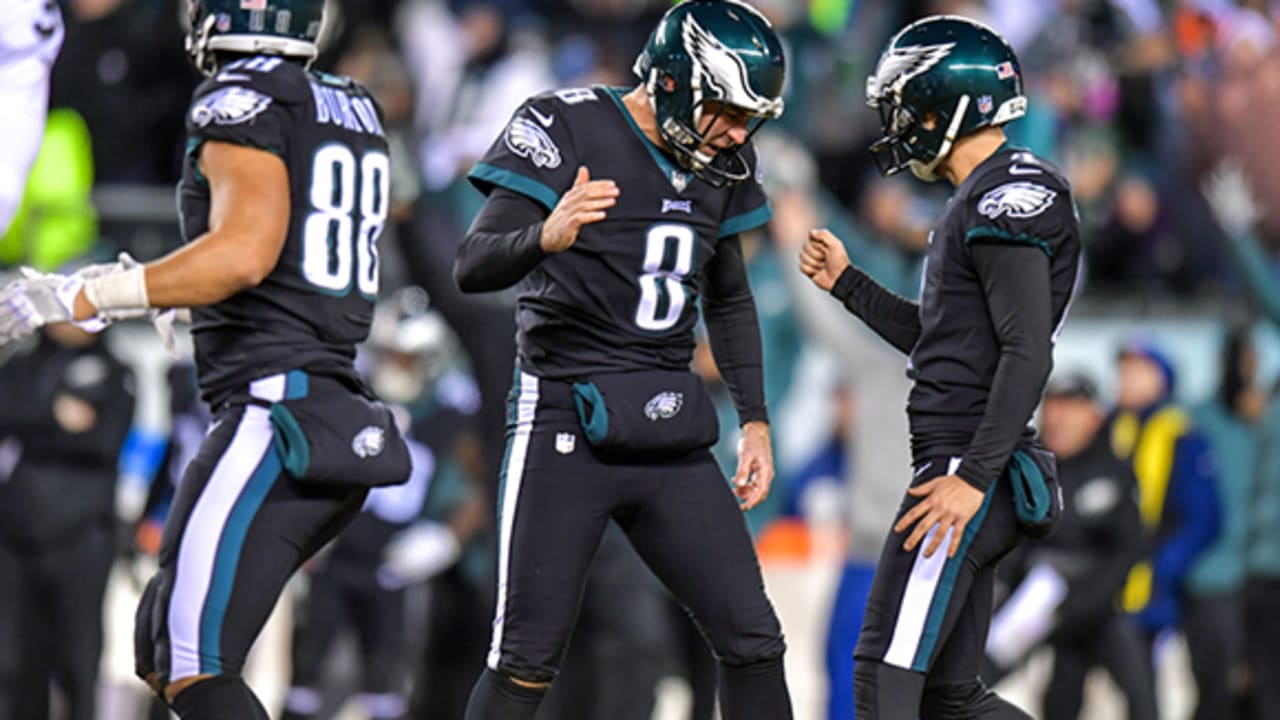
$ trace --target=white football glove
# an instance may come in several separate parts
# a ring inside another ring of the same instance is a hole
[[[0,347],[22,340],[44,325],[72,321],[74,300],[84,285],[84,279],[74,275],[44,274],[24,266],[21,270],[23,278],[10,283],[0,291]],[[96,319],[91,319],[76,324],[91,333],[99,331],[107,324]]]
[[[174,324],[179,321],[190,324],[191,320],[189,309],[172,308],[168,309],[149,308],[151,309],[126,309],[109,311],[104,315],[111,320],[140,318],[145,317],[152,323],[162,342],[163,347],[175,358],[181,355],[177,352]],[[123,272],[143,265],[128,253],[123,251],[118,254],[116,262],[90,265],[77,271],[76,275],[89,280]]]
[[[386,589],[393,589],[428,580],[449,567],[457,560],[462,549],[452,530],[444,524],[426,521],[414,524],[397,534],[389,543],[383,553],[383,564],[378,570],[378,583]]]

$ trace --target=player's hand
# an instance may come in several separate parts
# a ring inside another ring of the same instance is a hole
[[[966,527],[983,503],[984,494],[957,475],[944,475],[906,490],[909,495],[922,499],[904,514],[894,527],[895,532],[905,532],[914,526],[902,547],[909,552],[915,549],[931,530],[937,528],[924,551],[925,558],[931,557],[951,530],[948,557],[955,556]]]
[[[775,473],[772,454],[769,425],[762,421],[752,421],[743,425],[738,447],[738,462],[737,471],[732,479],[733,491],[738,498],[741,508],[745,511],[754,507],[767,497]]]
[[[615,205],[620,191],[614,180],[591,180],[589,170],[584,166],[580,166],[571,189],[563,195],[550,215],[543,223],[540,241],[543,251],[551,254],[565,251],[575,243],[579,232],[583,225],[601,221],[607,217],[607,209]]]
[[[84,280],[75,276],[43,274],[24,266],[22,272],[23,278],[12,282],[0,290],[0,347],[20,340],[30,335],[46,324],[72,321],[75,299],[83,287]]]
[[[825,291],[830,291],[839,277],[850,264],[848,256],[842,241],[827,229],[815,229],[810,231],[808,240],[800,251],[799,264],[801,272],[811,279],[818,287]]]

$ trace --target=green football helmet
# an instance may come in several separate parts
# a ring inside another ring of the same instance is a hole
[[[190,29],[186,38],[186,49],[196,67],[207,76],[217,70],[217,53],[277,55],[312,62],[318,54],[317,44],[324,18],[324,0],[188,0]]]
[[[632,69],[645,85],[662,136],[681,165],[712,185],[721,186],[742,181],[751,175],[750,167],[737,146],[711,154],[704,152],[705,134],[719,116],[703,113],[706,102],[714,101],[746,111],[753,116],[748,129],[751,135],[766,121],[780,117],[785,106],[781,96],[786,71],[780,41],[766,18],[753,8],[736,0],[687,0],[671,8],[655,28]]]
[[[895,35],[879,60],[874,74],[867,79],[866,95],[868,104],[880,112],[883,136],[869,148],[881,173],[888,176],[908,168],[919,178],[928,181],[937,180],[936,169],[953,148],[955,141],[980,129],[1004,124],[1026,114],[1028,102],[1023,92],[1021,66],[1012,48],[1002,36],[981,23],[960,16],[932,16],[912,23]]]

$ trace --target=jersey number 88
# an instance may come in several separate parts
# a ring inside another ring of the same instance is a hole
[[[302,272],[306,280],[328,295],[346,296],[354,283],[362,295],[372,299],[377,296],[379,281],[377,241],[388,216],[390,163],[387,154],[379,150],[368,151],[358,159],[348,146],[334,143],[323,146],[315,153],[311,177],[310,200],[312,208],[305,221],[303,232]]]

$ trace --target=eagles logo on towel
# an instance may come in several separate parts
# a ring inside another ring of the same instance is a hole
[[[654,421],[669,419],[679,413],[683,406],[683,393],[674,391],[664,391],[652,397],[644,406],[644,413],[649,420]]]
[[[561,152],[544,129],[534,122],[524,117],[517,117],[512,120],[505,134],[505,142],[509,149],[518,156],[529,159],[536,167],[554,169],[561,165]]]
[[[220,125],[235,125],[247,122],[263,112],[271,105],[272,97],[246,87],[233,86],[220,89],[199,100],[191,111],[191,120],[196,127],[206,127],[212,123]]]
[[[982,215],[994,219],[1004,214],[1013,219],[1024,219],[1038,216],[1051,206],[1058,193],[1038,184],[1024,181],[1004,184],[987,192],[979,201],[977,208]]]

